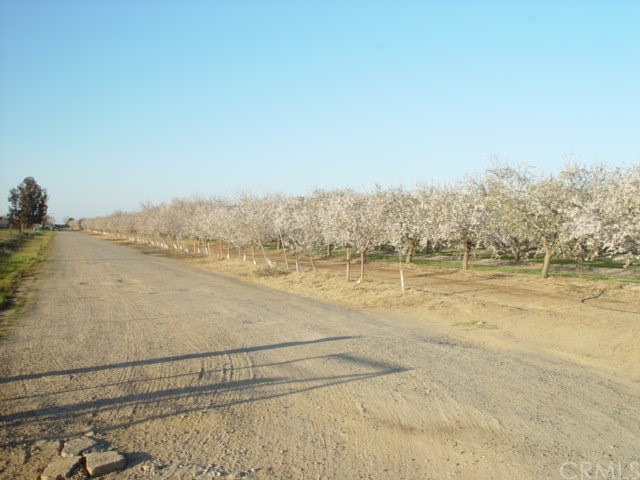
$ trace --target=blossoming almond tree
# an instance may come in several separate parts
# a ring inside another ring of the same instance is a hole
[[[562,234],[569,217],[569,194],[565,184],[558,178],[550,175],[534,177],[530,170],[509,166],[503,166],[498,170],[489,173],[490,186],[487,190],[487,202],[490,207],[487,218],[501,218],[496,224],[502,229],[511,225],[513,230],[519,237],[530,239],[539,250],[544,253],[544,258],[541,277],[548,278],[552,256],[559,250],[564,238]]]
[[[405,256],[405,263],[410,263],[415,252],[425,235],[423,227],[425,224],[420,221],[424,214],[422,210],[423,205],[417,194],[400,187],[382,191],[385,213],[382,219],[383,223],[384,235],[389,244],[400,254]]]
[[[566,207],[567,215],[560,234],[561,239],[560,246],[565,254],[575,257],[578,271],[583,272],[583,263],[585,259],[593,259],[602,253],[604,246],[604,239],[602,227],[602,204],[598,199],[611,193],[611,185],[616,180],[612,176],[613,172],[608,171],[604,166],[599,164],[588,167],[576,164],[566,165],[557,177],[563,184],[567,203]]]
[[[467,182],[457,187],[448,186],[443,189],[439,212],[440,238],[454,247],[459,247],[462,251],[462,269],[466,271],[469,267],[469,257],[471,250],[479,244],[482,234],[483,227],[486,223],[486,211],[483,198],[471,182]]]
[[[329,237],[338,245],[355,247],[356,251],[360,256],[360,277],[358,282],[364,281],[365,275],[365,255],[372,248],[385,242],[383,223],[385,213],[383,193],[380,189],[371,194],[356,191],[349,189],[334,191],[327,200],[327,207],[325,211],[325,227]]]
[[[418,245],[425,251],[437,242],[442,241],[441,231],[442,209],[446,207],[443,203],[443,188],[431,185],[432,186],[422,186],[416,189],[415,195],[417,202],[415,213],[415,225],[411,228],[414,229],[413,234],[420,239]]]
[[[627,265],[640,260],[640,161],[627,169],[616,169],[607,187],[594,200],[600,207],[603,239],[607,253],[611,256],[622,255],[626,256]]]
[[[400,279],[401,290],[405,290],[402,256],[406,254],[406,263],[408,263],[422,237],[422,233],[418,219],[418,211],[420,204],[417,197],[413,193],[405,191],[402,187],[378,192],[384,205],[382,209],[384,213],[382,218],[383,222],[384,238],[398,253]]]
[[[287,211],[280,214],[279,231],[286,232],[283,236],[296,253],[304,255],[308,257],[313,270],[315,271],[316,267],[314,261],[314,252],[325,245],[325,239],[323,229],[319,220],[322,198],[313,195],[306,197],[296,197],[288,199],[286,203]]]
[[[266,197],[259,197],[251,195],[246,195],[239,199],[237,210],[239,214],[236,219],[236,225],[238,237],[243,244],[251,246],[253,263],[256,264],[255,247],[259,247],[266,265],[271,269],[271,262],[267,259],[263,244],[275,238],[274,224],[273,226],[271,204]]]
[[[517,263],[523,256],[527,256],[531,250],[535,250],[535,242],[524,218],[526,202],[526,193],[533,179],[530,169],[523,167],[497,163],[486,170],[483,176],[479,181],[485,200],[487,212],[482,241],[486,247],[492,251],[494,256],[499,257],[505,254],[510,254]]]

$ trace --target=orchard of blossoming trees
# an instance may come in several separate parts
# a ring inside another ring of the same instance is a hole
[[[541,275],[547,278],[552,257],[573,258],[580,269],[584,260],[606,257],[624,261],[627,265],[640,260],[640,162],[626,169],[576,165],[566,166],[558,175],[539,174],[530,168],[496,163],[481,174],[450,185],[384,189],[380,188],[367,192],[346,189],[327,191],[319,190],[305,196],[286,196],[278,194],[259,196],[247,195],[232,199],[226,198],[176,200],[166,204],[143,206],[139,211],[83,220],[82,227],[87,230],[114,234],[158,247],[186,251],[184,240],[194,240],[197,253],[227,258],[234,252],[251,251],[255,263],[257,251],[271,269],[264,248],[265,244],[274,242],[283,247],[286,269],[292,268],[286,251],[308,258],[314,269],[313,257],[320,251],[343,248],[360,256],[360,278],[364,278],[364,260],[367,253],[381,246],[390,246],[408,262],[419,249],[456,249],[462,257],[462,269],[468,269],[470,255],[474,249],[483,248],[497,257],[510,257],[517,261],[536,255],[545,256]]]

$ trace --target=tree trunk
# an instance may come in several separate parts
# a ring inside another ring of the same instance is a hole
[[[545,238],[543,241],[543,246],[545,253],[544,261],[541,276],[546,279],[549,275],[549,271],[551,262],[552,252],[552,244]]]
[[[259,247],[260,247],[263,258],[268,269],[271,270],[271,264],[266,255],[263,245],[261,241],[259,241]]]
[[[586,252],[585,247],[581,244],[579,244],[578,247],[577,257],[576,260],[576,264],[578,272],[582,274],[584,271],[584,260]]]
[[[422,252],[428,255],[430,252],[431,243],[428,239],[425,243],[423,249],[422,247]]]
[[[360,282],[364,281],[365,273],[365,255],[364,251],[361,251],[360,256],[360,277],[359,282]]]
[[[400,281],[401,289],[404,293],[405,289],[404,280],[402,259],[402,255],[400,251],[398,251],[399,265],[400,277]],[[408,253],[407,256],[409,255]]]
[[[331,243],[327,245],[327,256],[331,257],[332,255],[333,250],[333,246]]]
[[[412,260],[413,256],[415,252],[415,245],[413,241],[412,240],[409,244],[406,256],[406,264],[410,264]]]
[[[282,250],[284,258],[285,267],[287,271],[288,273],[289,271],[289,266],[286,252],[286,248],[284,247],[284,243],[282,239],[282,237],[280,234],[280,240],[279,238],[280,243],[282,246]]]
[[[463,242],[463,252],[462,269],[464,270],[468,270],[469,266],[469,261],[470,245],[468,241]]]
[[[351,249],[349,248],[347,248],[347,253],[346,262],[347,260],[346,267],[346,279],[348,283],[350,280],[351,259],[350,252],[351,254]]]
[[[311,254],[308,255],[313,271],[315,272],[317,271],[316,268],[313,258],[313,255]]]

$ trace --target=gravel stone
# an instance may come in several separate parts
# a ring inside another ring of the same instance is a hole
[[[40,476],[40,480],[63,480],[71,477],[73,473],[80,463],[83,458],[79,456],[72,456],[74,457],[63,458],[59,459],[48,465]]]
[[[109,473],[122,470],[126,468],[126,458],[121,454],[114,451],[107,452],[96,452],[85,455],[86,467],[90,477],[97,477]]]
[[[60,455],[65,458],[77,456],[88,450],[96,445],[97,443],[96,441],[90,438],[84,437],[73,439],[66,442]]]

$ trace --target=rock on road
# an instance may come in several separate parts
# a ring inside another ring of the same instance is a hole
[[[0,472],[13,478],[36,478],[48,460],[33,452],[33,442],[71,438],[93,428],[97,438],[126,454],[129,465],[116,478],[208,478],[229,473],[257,478],[334,479],[494,479],[576,478],[585,462],[629,470],[638,459],[640,443],[640,385],[622,382],[595,371],[544,356],[480,348],[432,333],[428,327],[383,314],[363,312],[246,284],[230,278],[194,269],[174,259],[151,255],[80,233],[57,232],[53,254],[35,285],[35,299],[22,314],[0,347],[0,447],[5,454]]]

